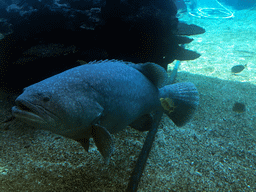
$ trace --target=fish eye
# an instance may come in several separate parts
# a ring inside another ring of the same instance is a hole
[[[44,102],[48,102],[50,99],[50,97],[46,96],[44,96],[43,99]]]

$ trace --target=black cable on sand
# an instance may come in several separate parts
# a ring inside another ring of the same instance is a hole
[[[159,124],[161,120],[163,113],[162,111],[156,111],[154,115],[154,123],[152,124],[152,128],[150,129],[148,133],[142,149],[130,178],[126,192],[136,192],[140,181],[140,179],[144,170],[150,151],[158,129]],[[168,80],[168,83],[166,84],[173,84],[177,76],[177,73],[180,63],[179,59],[176,63],[171,75]]]

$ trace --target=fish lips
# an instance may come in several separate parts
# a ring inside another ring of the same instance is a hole
[[[17,105],[17,106],[12,107],[12,115],[21,120],[30,123],[34,123],[42,125],[51,124],[51,126],[55,126],[55,122],[54,118],[50,117],[48,112],[42,107],[38,105],[35,105],[27,101],[23,100],[17,100],[15,101]]]

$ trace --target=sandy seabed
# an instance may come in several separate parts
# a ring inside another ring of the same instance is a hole
[[[200,58],[193,61],[181,62],[177,80],[179,82],[191,81],[196,85],[200,94],[200,105],[193,119],[183,127],[178,128],[164,115],[139,186],[139,191],[256,191],[256,42],[256,10],[244,10],[235,12],[235,17],[231,19],[218,19],[200,18],[184,16],[182,20],[204,27],[207,31],[203,35],[193,36],[194,41],[186,47],[202,54]],[[100,155],[92,141],[88,154],[77,142],[43,130],[38,130],[21,123],[10,124],[9,130],[0,130],[0,191],[7,192],[16,191],[36,191],[40,192],[61,191],[125,191],[129,178],[143,144],[146,134],[129,128],[114,136],[116,148],[109,165],[105,166]],[[4,94],[0,94],[0,110],[1,120],[10,113],[11,103],[6,102],[9,96]],[[246,104],[246,111],[242,113],[236,113],[231,109],[236,101]],[[231,74],[231,68],[238,64],[248,65],[242,72],[236,75]],[[170,64],[169,69],[171,70],[174,64]]]

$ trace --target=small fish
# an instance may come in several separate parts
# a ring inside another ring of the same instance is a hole
[[[145,124],[149,124],[153,123],[153,116],[154,112],[161,110],[165,112],[174,123],[178,126],[182,126],[189,120],[199,104],[199,97],[196,87],[191,83],[180,83],[164,86],[167,79],[167,74],[164,68],[154,63],[136,64],[115,60],[106,60],[95,62],[73,68],[34,84],[25,88],[23,93],[15,100],[16,105],[12,109],[12,114],[15,118],[41,129],[48,130],[52,132],[80,142],[87,152],[89,148],[89,138],[93,138],[99,151],[107,164],[114,149],[114,143],[111,134],[118,132],[131,125],[134,128],[141,131],[145,130]],[[163,107],[161,104],[162,99]]]
[[[246,107],[244,103],[235,102],[232,109],[233,111],[238,113],[242,113],[246,112]]]
[[[239,73],[243,71],[247,65],[248,64],[244,65],[237,65],[232,67],[231,70],[232,73],[235,74]]]
[[[243,57],[254,57],[255,56],[255,52],[251,51],[243,50],[239,50],[235,49],[234,52],[235,52],[234,56]]]

